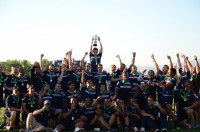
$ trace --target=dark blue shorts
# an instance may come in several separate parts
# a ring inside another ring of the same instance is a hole
[[[173,100],[173,96],[162,96],[161,99],[162,97],[161,104],[172,104]]]

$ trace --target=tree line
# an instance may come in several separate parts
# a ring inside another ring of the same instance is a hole
[[[18,60],[14,59],[16,60],[12,60],[8,59],[10,60],[2,61],[0,63],[3,67],[3,72],[8,75],[8,73],[9,75],[11,71],[11,67],[15,67],[20,68],[20,67],[24,68],[25,72],[26,75],[29,76],[30,76],[30,71],[33,65],[30,61],[26,60]],[[44,65],[47,69],[50,63],[51,65],[52,61],[47,60],[49,59],[44,59]]]

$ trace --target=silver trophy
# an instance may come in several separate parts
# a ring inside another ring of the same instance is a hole
[[[97,46],[97,42],[99,37],[96,35],[94,36],[93,37],[94,42],[93,40],[93,46]]]

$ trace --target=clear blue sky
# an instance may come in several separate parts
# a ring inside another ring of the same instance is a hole
[[[200,58],[200,0],[75,0],[0,0],[0,61],[3,61],[7,59],[27,59],[31,61],[38,60],[41,53],[45,54],[45,57],[51,60],[56,59],[62,59],[67,51],[73,48],[73,57],[76,59],[81,59],[85,51],[89,51],[92,36],[98,34],[101,38],[104,48],[102,62],[104,67],[108,67],[113,63],[117,65],[119,64],[115,56],[119,54],[122,60],[125,64],[129,65],[132,57],[132,51],[137,52],[136,64],[144,66],[153,64],[150,57],[151,53],[154,53],[156,59],[160,65],[168,63],[166,57],[167,54],[171,55],[174,62],[176,61],[176,53],[185,53],[192,60],[195,53]],[[86,60],[89,60],[88,55]]]

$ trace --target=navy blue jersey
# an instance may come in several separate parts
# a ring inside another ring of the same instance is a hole
[[[194,92],[200,97],[200,73],[195,74],[197,75],[192,76],[192,84]]]
[[[161,70],[158,75],[158,80],[159,82],[164,80],[166,78],[167,74],[163,74]]]
[[[135,114],[139,114],[139,112],[137,108],[138,107],[132,106],[128,106],[127,108],[127,112],[129,112]]]
[[[81,96],[83,100],[86,98],[90,98],[91,101],[97,98],[97,94],[95,89],[89,89],[85,87],[82,87],[81,92]]]
[[[19,88],[19,90],[21,94],[25,94],[27,91],[27,84],[30,84],[30,77],[26,76],[19,76],[17,83],[17,85]]]
[[[45,81],[44,78],[43,74],[31,74],[31,83],[32,83],[34,87],[36,92],[39,92],[42,88]]]
[[[108,78],[111,82],[109,86],[109,88],[110,92],[114,93],[115,91],[115,89],[117,82],[121,81],[120,80],[120,72],[116,71],[115,72],[111,74],[111,73],[108,74]],[[119,79],[119,81],[113,81],[110,79]]]
[[[150,114],[156,118],[158,118],[159,109],[156,107],[152,105],[147,105],[142,109],[148,114]]]
[[[138,72],[130,72],[129,75],[129,79],[130,83],[134,84],[135,83],[139,85],[139,84],[142,82],[138,80],[138,79],[140,75],[140,73]]]
[[[183,87],[185,81],[191,78],[190,72],[189,71],[185,73],[182,73],[182,68],[180,68],[179,71],[180,75],[178,79],[179,79],[180,82],[179,83],[176,89],[177,90],[179,90],[180,91]]]
[[[5,81],[5,80],[7,77],[5,73],[1,72],[0,75],[0,107],[3,107],[4,106],[4,102],[3,89]]]
[[[80,91],[81,75],[80,74],[73,72],[74,73],[70,74],[72,81],[75,85],[75,89],[79,91]]]
[[[72,91],[68,90],[64,95],[63,99],[66,101],[67,101],[68,105],[70,102],[70,98],[73,97],[78,97],[79,96],[79,92],[75,91],[77,90]]]
[[[62,81],[60,82],[61,86],[61,90],[62,89],[64,93],[68,90],[68,86],[67,85],[69,81],[73,81],[72,80],[69,74],[71,74],[69,73],[73,71],[70,70],[68,70],[64,72]],[[59,71],[59,77],[61,73]]]
[[[100,91],[97,96],[101,96],[101,98],[100,98],[98,103],[100,104],[98,105],[103,105],[104,104],[104,100],[108,98],[110,99],[111,97],[111,92],[107,91],[104,92]]]
[[[85,78],[85,82],[87,82],[89,80],[93,80],[94,76],[93,78],[93,73],[88,71],[85,71],[84,78]]]
[[[160,82],[164,80],[165,79],[167,75],[164,75],[161,71],[157,78],[158,80],[158,82]],[[163,88],[159,87],[157,87],[157,90],[159,95],[163,94]]]
[[[116,89],[120,90],[118,92],[118,99],[123,100],[126,102],[127,101],[128,101],[131,95],[131,91],[133,87],[133,85],[129,82],[123,82],[123,80],[119,82],[118,82],[116,86]]]
[[[143,80],[144,82],[148,83],[148,96],[151,95],[152,96],[154,101],[156,101],[156,96],[157,86],[153,84],[159,83],[158,82],[158,78],[154,76],[150,76],[152,77],[149,76],[148,77],[144,77]]]
[[[51,106],[56,109],[62,109],[63,103],[62,105],[63,99],[63,93],[59,91],[54,91],[56,90],[52,91],[51,95],[52,93],[52,105]]]
[[[50,110],[45,110],[40,113],[41,114],[34,116],[36,117],[36,121],[40,123],[44,126],[47,127],[48,125],[48,123],[49,119],[53,119],[54,115],[54,110],[52,109],[48,109]]]
[[[46,70],[42,73],[44,74],[44,79],[47,84],[49,84],[51,90],[53,90],[55,87],[56,82],[57,84],[57,80],[59,77],[59,73],[57,72],[50,72]]]
[[[93,107],[84,107],[86,106],[82,107],[82,111],[83,115],[87,117],[89,120],[94,118],[95,114],[96,115],[95,111]]]
[[[42,98],[42,105],[45,100],[50,100],[48,101],[52,102],[52,91],[51,90],[47,91],[41,98]]]
[[[179,104],[181,108],[188,107],[192,105],[195,101],[199,101],[199,98],[194,92],[190,91],[184,90],[180,92],[179,97]]]
[[[3,89],[2,89],[5,82],[5,80],[7,77],[5,73],[1,72],[0,75],[0,91],[3,91]]]
[[[10,94],[7,98],[6,102],[6,106],[9,108],[10,107],[21,109],[22,103],[22,98],[19,94],[17,97],[12,94]]]
[[[105,120],[109,120],[113,114],[115,114],[116,111],[113,106],[108,107],[102,106],[98,107],[100,108],[102,115]]]
[[[83,110],[82,109],[78,104],[74,110],[73,110],[71,114],[67,119],[68,120],[69,120],[73,121],[77,119],[82,115],[83,115]],[[65,113],[71,110],[71,106],[69,105],[67,105],[67,106],[63,108],[63,113]]]
[[[25,103],[25,106],[29,113],[31,113],[35,111],[38,107],[38,98],[39,100],[38,95],[34,94],[31,96],[29,95],[31,94],[26,93],[22,99],[22,103]]]
[[[97,91],[98,92],[99,92],[100,84],[105,84],[103,85],[107,86],[108,74],[102,72],[102,73],[97,72],[97,73],[94,74],[94,78],[95,88]]]
[[[172,96],[173,94],[174,87],[176,86],[176,78],[174,77],[170,78],[172,77],[167,77],[164,79],[164,83],[166,83],[170,82],[171,84],[171,86],[166,88],[163,88],[163,96]]]
[[[92,73],[97,72],[97,65],[101,63],[101,61],[102,53],[100,53],[95,56],[90,52],[89,56],[91,65],[91,71]]]
[[[12,74],[13,75],[8,75],[6,79],[5,80],[6,85],[11,88],[12,87],[17,86],[18,77],[16,77],[16,76]],[[7,94],[11,94],[13,92],[6,89],[5,90],[6,95]]]

